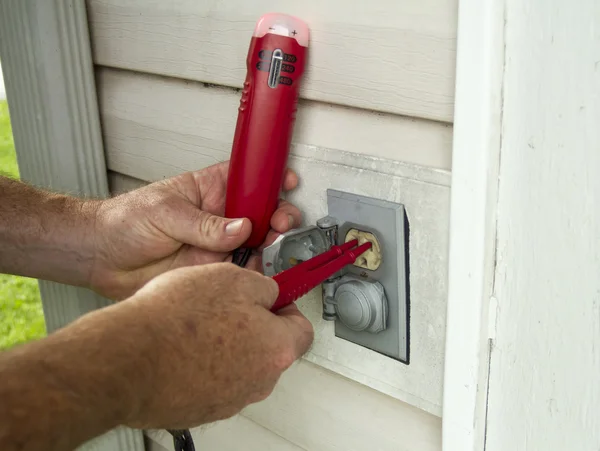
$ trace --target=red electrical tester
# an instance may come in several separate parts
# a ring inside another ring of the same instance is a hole
[[[257,23],[251,41],[247,58],[247,74],[243,87],[232,151],[228,179],[225,216],[229,218],[249,218],[252,223],[252,234],[234,256],[234,263],[244,267],[252,249],[262,244],[270,228],[270,220],[277,206],[285,172],[297,106],[301,79],[304,72],[308,49],[309,33],[307,25],[299,19],[285,14],[270,13],[261,17]]]
[[[233,144],[228,179],[225,216],[229,218],[249,218],[252,223],[252,233],[243,246],[234,253],[233,262],[242,267],[246,265],[252,250],[263,243],[270,228],[270,220],[277,207],[287,163],[302,76],[304,72],[309,40],[309,31],[307,25],[299,19],[285,14],[271,13],[262,16],[257,23],[251,41],[247,57],[247,75],[244,83]],[[280,296],[271,310],[275,311],[291,303],[346,265],[354,263],[355,259],[371,247],[370,242],[357,247],[357,241],[340,246],[335,246],[328,252],[274,277],[280,287]]]

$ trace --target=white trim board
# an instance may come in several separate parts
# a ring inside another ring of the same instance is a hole
[[[459,14],[458,51],[450,247],[450,268],[443,423],[443,451],[565,450],[597,450],[600,446],[600,384],[600,308],[598,283],[600,226],[596,201],[600,195],[599,168],[600,76],[599,34],[600,4],[594,0],[581,1],[574,5],[557,0],[509,1],[505,2],[461,0]]]
[[[492,0],[459,0],[459,17],[456,98],[453,155],[453,178],[451,196],[448,309],[446,334],[443,417],[443,451],[481,451],[484,445],[488,361],[488,316],[495,266],[495,243],[497,196],[502,110],[502,80],[504,59],[504,42],[503,35],[504,19],[503,2]]]
[[[498,204],[497,259],[494,293],[497,303],[489,382],[486,451],[562,450],[597,451],[600,447],[600,212],[600,36],[600,2],[593,0],[570,2],[558,0],[506,0],[506,62],[504,78],[502,142]]]

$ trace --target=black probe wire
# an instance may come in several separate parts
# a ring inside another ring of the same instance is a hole
[[[188,428],[181,430],[167,430],[173,437],[174,447],[175,451],[195,451],[195,447],[192,436]]]
[[[252,252],[251,248],[239,248],[234,251],[232,259],[232,263],[242,268],[246,266],[248,262]]]
[[[189,429],[185,429],[181,430],[167,430],[173,437],[175,451],[195,451],[195,446]],[[239,248],[234,251],[232,258],[232,263],[242,268],[246,266],[252,253],[252,250],[248,248]]]

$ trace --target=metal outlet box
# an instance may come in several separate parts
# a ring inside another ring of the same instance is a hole
[[[335,336],[347,340],[403,362],[409,365],[409,271],[408,244],[409,230],[404,205],[334,190],[327,190],[328,215],[338,220],[338,244],[342,244],[348,231],[353,228],[373,233],[378,239],[382,249],[382,263],[376,271],[370,271],[354,266],[348,266],[346,272],[366,280],[378,281],[384,288],[388,303],[387,329],[377,333],[359,332],[349,329],[339,320],[335,320]]]

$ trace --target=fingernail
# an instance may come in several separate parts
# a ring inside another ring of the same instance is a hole
[[[288,215],[288,221],[290,229],[294,227],[295,221],[294,217],[292,215]]]
[[[238,235],[240,232],[242,228],[243,224],[243,219],[237,219],[235,220],[230,222],[226,225],[225,230],[226,234],[232,236]]]

